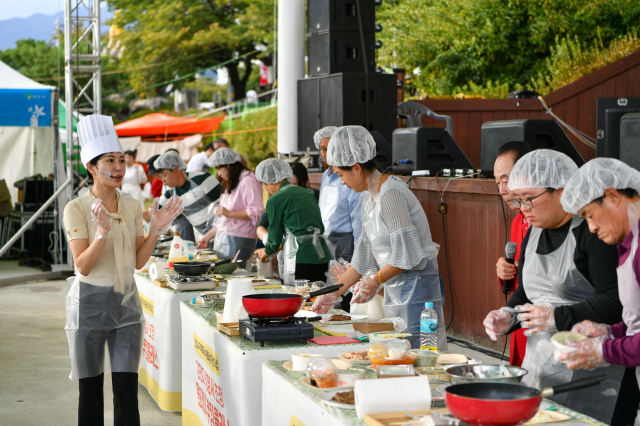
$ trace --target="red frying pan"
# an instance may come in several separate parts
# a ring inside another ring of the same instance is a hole
[[[252,317],[271,318],[278,318],[291,316],[298,312],[302,307],[304,300],[317,296],[334,292],[344,285],[340,284],[326,287],[302,296],[302,295],[278,293],[274,294],[256,294],[243,296],[242,300],[243,306],[247,313]]]
[[[522,424],[535,416],[538,410],[543,397],[548,397],[565,392],[572,391],[597,385],[607,379],[606,374],[581,379],[559,386],[545,388],[541,391],[533,388],[517,384],[503,383],[468,383],[449,386],[445,390],[445,403],[452,415],[465,422],[473,425],[510,426]]]

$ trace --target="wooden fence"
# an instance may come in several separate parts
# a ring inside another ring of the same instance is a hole
[[[640,96],[640,50],[547,95],[544,99],[555,114],[570,125],[595,138],[596,134],[596,99],[603,97],[627,98]],[[444,100],[427,99],[417,101],[439,114],[451,115],[453,121],[455,140],[476,168],[480,168],[480,153],[481,127],[483,123],[489,121],[530,118],[550,118],[538,99],[492,99]],[[566,132],[584,159],[588,160],[595,157],[595,150],[580,142],[571,134]],[[423,125],[431,127],[445,127],[444,121],[424,117]]]

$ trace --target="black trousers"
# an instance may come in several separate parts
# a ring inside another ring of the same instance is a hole
[[[114,426],[140,426],[140,419],[138,405],[138,373],[133,373],[113,372],[112,379],[114,411]],[[98,376],[81,379],[79,381],[79,393],[78,426],[104,426],[104,373]]]
[[[633,425],[638,412],[640,401],[640,392],[636,378],[635,372],[636,368],[626,368],[621,384],[616,404],[612,418],[610,422],[611,426],[626,426]]]

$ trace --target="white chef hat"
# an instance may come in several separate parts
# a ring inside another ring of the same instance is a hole
[[[319,145],[322,139],[329,138],[331,138],[338,128],[339,127],[333,126],[327,126],[315,132],[314,137],[314,142],[317,149],[321,149]]]
[[[376,144],[371,134],[363,126],[343,126],[336,131],[331,138],[327,152],[327,163],[332,166],[339,167],[350,167],[357,163],[365,163],[376,156]]]
[[[229,148],[221,148],[216,150],[212,156],[207,160],[207,164],[211,167],[215,167],[216,168],[222,166],[233,164],[237,162],[241,162],[241,157],[239,153]]]
[[[515,165],[510,175],[508,186],[511,191],[524,188],[550,188],[557,189],[564,188],[570,178],[579,168],[572,159],[565,154],[554,150],[544,149],[537,149],[523,156]]]
[[[561,203],[564,210],[568,213],[577,214],[586,205],[603,196],[606,189],[611,188],[618,190],[625,189],[633,189],[640,194],[640,173],[626,164],[619,160],[611,158],[596,158],[591,160],[584,165],[569,179],[561,198]]]
[[[77,124],[77,132],[81,149],[81,161],[84,166],[96,157],[109,152],[119,152],[124,153],[114,126],[112,117],[94,114],[83,117]]]

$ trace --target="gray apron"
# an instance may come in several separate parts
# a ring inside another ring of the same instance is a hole
[[[621,381],[624,373],[624,367],[612,366],[591,371],[583,370],[572,371],[567,369],[566,365],[556,360],[553,355],[555,348],[551,342],[551,337],[558,330],[551,330],[530,336],[527,341],[526,352],[522,367],[530,372],[523,378],[522,384],[540,389],[545,387],[564,384],[574,380],[606,373],[608,378],[598,386],[561,394],[550,398],[558,403],[607,423],[611,420],[617,399]],[[580,225],[584,219],[574,215],[571,221],[571,227],[563,244],[551,254],[539,256],[536,252],[542,229],[532,226],[530,232],[529,240],[525,252],[525,262],[522,273],[524,290],[529,300],[535,305],[543,305],[548,304],[554,307],[572,305],[596,296],[596,291],[578,270],[573,260],[576,244],[573,229]]]
[[[239,267],[245,269],[248,260],[249,260],[256,249],[257,238],[247,238],[229,235],[223,231],[217,231],[214,241],[213,250],[219,259],[224,259],[234,257],[239,250],[238,261]]]
[[[407,270],[389,280],[385,283],[384,310],[386,318],[400,317],[407,323],[408,331],[412,335],[409,339],[413,348],[420,348],[420,317],[426,302],[433,302],[438,318],[438,350],[447,350],[446,331],[440,287],[440,281],[437,263],[436,259],[431,259],[422,271]],[[371,244],[372,252],[380,270],[387,265],[392,253],[389,229],[382,219],[380,203],[376,203],[371,200],[371,197],[368,192],[362,205],[362,225]]]
[[[640,287],[638,284],[638,280],[633,269],[633,261],[638,248],[638,220],[640,217],[640,202],[628,206],[628,214],[633,236],[631,248],[629,255],[625,262],[617,268],[619,296],[623,307],[622,317],[624,322],[627,327],[627,336],[632,336],[640,333],[640,305],[638,302],[640,299]],[[640,367],[636,367],[636,377],[640,386]]]

